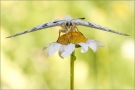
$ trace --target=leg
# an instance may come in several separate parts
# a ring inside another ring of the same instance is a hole
[[[57,42],[60,36],[61,32],[66,33],[66,29],[59,29],[59,35],[57,40]]]
[[[66,29],[60,29],[59,32],[59,36],[57,40],[57,42],[60,36],[61,32],[65,33],[67,36],[68,42],[70,43],[69,37],[68,37],[67,33],[68,33]]]
[[[64,29],[60,29],[59,31],[59,35],[58,39],[60,36],[60,34],[61,32],[66,33],[66,30]]]
[[[78,29],[76,26],[75,29],[83,35]]]

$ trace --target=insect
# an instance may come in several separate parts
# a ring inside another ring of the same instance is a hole
[[[65,20],[54,20],[54,21],[39,25],[35,27],[32,27],[34,28],[18,33],[7,37],[5,38],[10,38],[24,34],[40,30],[47,28],[53,27],[56,26],[61,26],[61,29],[59,31],[59,37],[61,32],[66,33],[76,30],[78,28],[75,26],[79,25],[93,28],[101,30],[110,32],[121,35],[126,36],[130,36],[127,34],[115,31],[106,27],[103,27],[99,25],[89,22],[81,21],[86,18],[77,18],[73,19],[69,16],[67,16],[63,19]]]

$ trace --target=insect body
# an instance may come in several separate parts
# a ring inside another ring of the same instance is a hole
[[[77,18],[73,19],[69,16],[67,16],[63,19],[65,20],[54,20],[54,21],[43,24],[37,26],[32,28],[32,29],[22,32],[15,34],[7,37],[5,38],[10,38],[24,34],[40,30],[47,28],[53,27],[56,26],[61,26],[61,29],[59,31],[59,36],[61,32],[66,33],[70,32],[71,31],[75,30],[78,28],[75,26],[79,25],[88,27],[95,28],[97,29],[106,31],[121,35],[126,36],[130,36],[127,34],[123,33],[112,30],[106,27],[103,27],[99,25],[89,22],[82,21],[82,19],[86,19],[84,18]]]

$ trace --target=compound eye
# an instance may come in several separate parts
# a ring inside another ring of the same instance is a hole
[[[66,22],[66,26],[68,26],[68,22]]]
[[[72,23],[70,21],[70,26],[72,26]]]

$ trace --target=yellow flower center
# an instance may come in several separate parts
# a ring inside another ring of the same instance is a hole
[[[66,34],[64,34],[58,38],[57,42],[61,44],[66,45],[70,43],[76,44],[82,42],[86,43],[86,39],[85,35],[84,37],[82,33],[78,32],[70,32]]]

